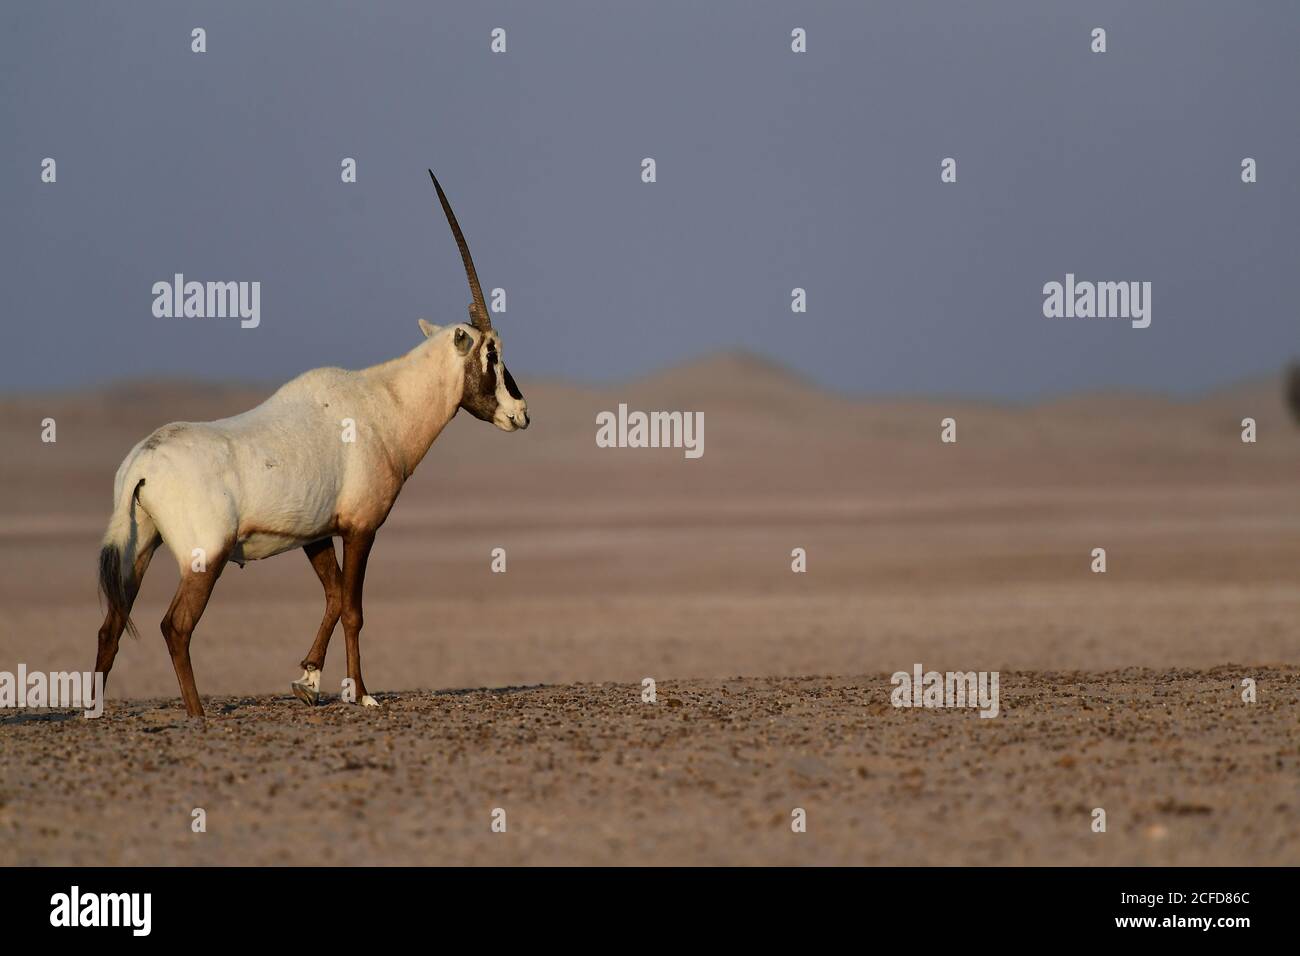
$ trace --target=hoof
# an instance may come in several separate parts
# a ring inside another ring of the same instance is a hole
[[[311,707],[318,703],[320,696],[319,686],[320,672],[317,668],[313,670],[305,670],[301,678],[291,683],[291,689],[295,696]]]
[[[372,696],[367,694],[361,698],[360,705],[364,707],[379,707],[380,705],[378,701]]]

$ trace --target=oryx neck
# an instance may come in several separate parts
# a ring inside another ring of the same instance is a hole
[[[455,414],[460,402],[458,369],[447,367],[445,355],[420,345],[402,356],[366,371],[377,399],[391,411],[384,425],[386,444],[401,463],[407,477],[418,465],[442,430]]]

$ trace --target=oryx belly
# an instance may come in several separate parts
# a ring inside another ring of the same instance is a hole
[[[341,476],[335,460],[325,455],[318,455],[312,460],[297,460],[309,457],[305,449],[280,449],[276,458],[267,457],[260,448],[258,456],[241,468],[236,498],[240,518],[232,560],[242,561],[270,557],[337,533],[337,514]]]
[[[255,532],[245,538],[237,540],[230,557],[231,562],[240,563],[267,558],[306,545],[327,535],[317,534],[304,537],[262,532]]]

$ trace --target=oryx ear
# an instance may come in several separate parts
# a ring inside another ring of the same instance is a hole
[[[421,318],[418,322],[419,327],[426,337],[431,337],[441,330],[439,326],[434,325]]]
[[[457,350],[461,355],[468,354],[474,343],[473,338],[462,328],[457,328],[454,339],[454,343]]]

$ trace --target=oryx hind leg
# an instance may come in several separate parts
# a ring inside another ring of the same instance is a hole
[[[290,684],[294,695],[309,705],[316,705],[320,696],[320,679],[326,656],[329,642],[342,612],[342,576],[331,537],[307,545],[303,548],[324,589],[326,602],[326,609],[315,640],[308,654],[300,664],[304,669],[302,677]]]
[[[168,611],[161,624],[161,629],[169,650],[187,712],[192,717],[202,717],[204,713],[194,679],[189,650],[192,634],[205,609],[215,584],[223,569],[229,554],[229,547],[215,553],[207,551],[208,559],[200,571],[194,564],[182,570],[181,579]]]

